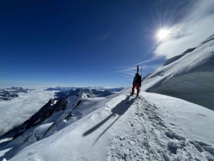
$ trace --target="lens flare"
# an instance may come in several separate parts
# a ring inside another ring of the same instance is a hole
[[[160,29],[157,33],[157,35],[156,36],[159,41],[162,41],[167,39],[168,37],[169,39],[170,34],[170,30],[166,29]]]

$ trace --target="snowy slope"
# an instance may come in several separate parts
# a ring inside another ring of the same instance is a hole
[[[184,99],[191,102],[201,105],[214,110],[214,105],[213,107],[214,102],[213,97],[214,99],[214,84],[213,86],[214,78],[214,36],[211,36],[197,47],[190,50],[179,56],[172,58],[174,60],[167,61],[164,66],[161,67],[154,72],[145,79],[144,83],[146,84],[148,83],[147,87],[147,91],[152,92],[164,94]]]
[[[214,128],[213,124],[214,118],[214,111],[204,107],[212,108],[213,103],[212,98],[214,91],[212,83],[213,81],[213,59],[214,43],[213,36],[206,40],[193,50],[171,60],[146,78],[142,84],[140,97],[130,96],[130,88],[125,89],[119,93],[105,97],[92,97],[83,91],[75,96],[66,95],[66,98],[56,101],[51,101],[49,107],[54,107],[55,111],[42,120],[43,116],[33,121],[32,126],[28,126],[29,124],[23,124],[24,131],[7,144],[3,142],[9,138],[5,137],[0,143],[0,160],[23,161],[100,161],[106,160],[111,161],[128,160],[137,161],[142,160],[163,161],[214,161]],[[180,97],[181,99],[164,95],[145,92],[145,90]],[[183,100],[184,99],[204,105],[202,106]],[[7,118],[9,120],[15,116],[15,112]],[[60,101],[65,103],[59,103]]]
[[[25,161],[29,160],[50,161],[54,160],[58,161],[62,160],[66,161],[75,160],[121,160],[185,160],[201,160],[205,161],[214,159],[214,137],[213,135],[214,129],[212,124],[214,116],[214,112],[205,108],[182,100],[166,96],[155,94],[144,93],[138,98],[128,96],[130,89],[128,89],[119,94],[111,98],[107,98],[107,102],[102,100],[99,104],[99,108],[72,124],[67,121],[68,126],[50,136],[31,145],[19,151],[21,148],[16,149],[15,156],[9,160],[14,161]],[[9,159],[10,155],[14,155],[14,151],[9,148],[18,142],[14,140],[3,149],[10,149],[1,159],[5,157]],[[88,105],[87,108],[93,108],[93,105]],[[86,107],[84,104],[82,108]],[[41,129],[46,127],[39,127]]]

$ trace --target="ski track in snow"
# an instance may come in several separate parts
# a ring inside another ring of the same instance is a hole
[[[156,161],[169,161],[173,160],[180,161],[206,161],[204,160],[213,161],[214,159],[214,149],[212,146],[202,142],[194,140],[188,140],[183,136],[172,131],[165,123],[160,117],[156,106],[151,104],[143,98],[138,98],[130,108],[132,108],[133,119],[130,120],[129,123],[130,128],[121,136],[116,136],[110,140],[110,144],[108,156],[108,161],[116,161],[123,160],[127,161],[132,160],[139,161],[143,160]]]

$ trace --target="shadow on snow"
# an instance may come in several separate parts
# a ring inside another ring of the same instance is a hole
[[[84,136],[86,136],[90,134],[100,127],[107,121],[112,117],[117,116],[118,114],[118,116],[103,132],[98,136],[93,145],[97,142],[104,133],[118,120],[128,109],[133,103],[135,99],[136,98],[131,98],[129,95],[127,98],[122,101],[118,104],[111,110],[112,114],[110,115],[102,121],[90,129],[86,131],[83,135]],[[16,153],[20,151],[20,145],[15,145],[7,146],[7,143],[11,142],[9,140],[8,142],[0,143],[0,151],[6,150],[4,155],[0,156],[0,160],[3,160],[5,157],[7,160],[12,158],[12,157],[16,155]]]
[[[134,102],[135,98],[131,98],[131,96],[129,96],[124,100],[122,101],[118,104],[111,110],[112,114],[110,115],[102,121],[90,129],[86,131],[83,135],[84,136],[86,136],[90,134],[96,130],[100,127],[112,117],[118,115],[119,115],[103,132],[98,136],[93,145],[97,142],[104,133],[117,121],[128,109]]]

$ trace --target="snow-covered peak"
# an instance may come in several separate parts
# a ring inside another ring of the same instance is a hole
[[[165,65],[159,68],[145,79],[143,83],[147,84],[146,89],[147,91],[152,92],[160,93],[180,98],[202,105],[206,107],[214,110],[213,103],[214,105],[213,95],[214,97],[214,88],[213,84],[214,80],[214,40],[212,36],[198,46],[179,56],[170,60],[166,61]]]

